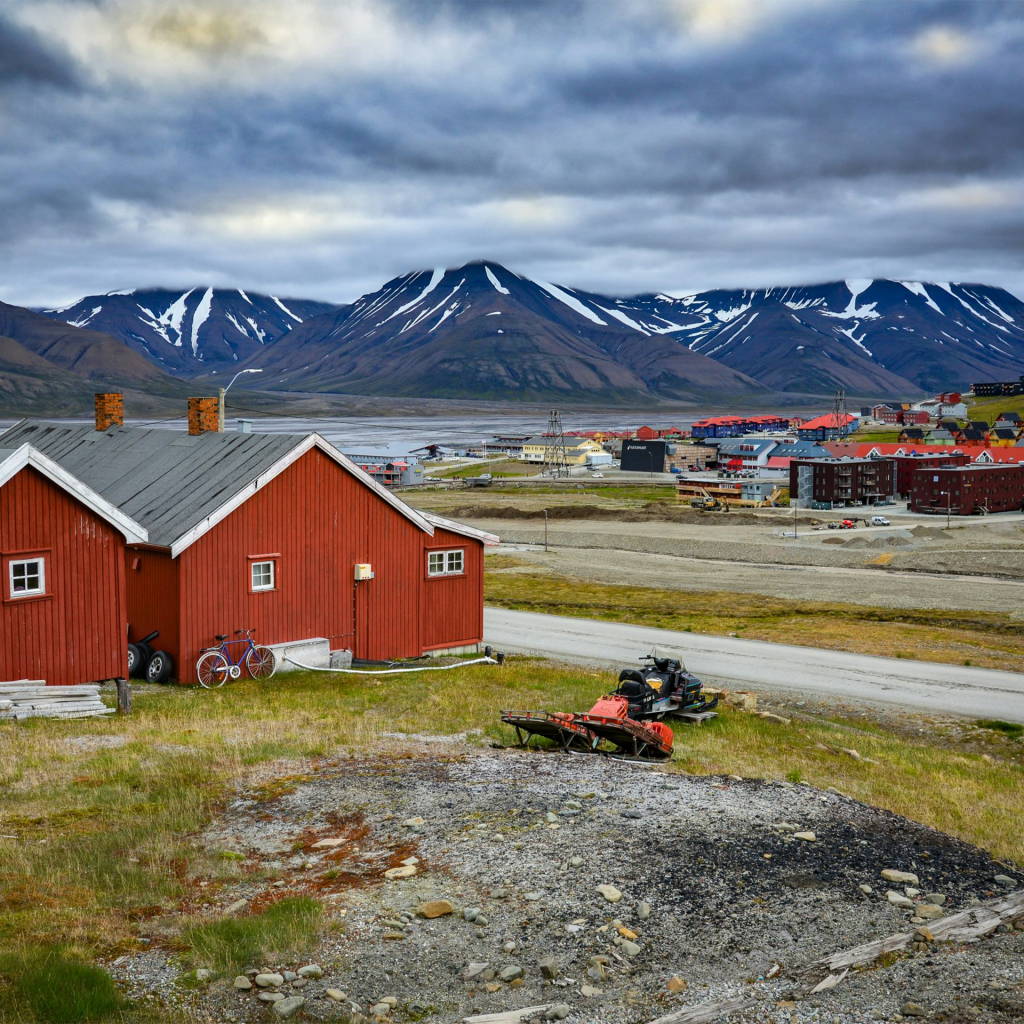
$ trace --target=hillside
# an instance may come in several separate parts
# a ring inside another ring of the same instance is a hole
[[[744,374],[679,345],[669,338],[648,336],[629,330],[613,318],[603,319],[565,290],[521,277],[496,264],[477,262],[452,270],[423,271],[396,278],[376,292],[300,326],[256,355],[250,363],[267,371],[266,386],[290,390],[528,401],[563,399],[623,403],[645,398],[672,400],[766,394],[768,389]]]
[[[1024,369],[1024,303],[1003,289],[973,284],[904,282],[884,280],[853,280],[802,287],[735,291],[717,290],[676,297],[649,295],[617,301],[616,308],[631,319],[635,328],[670,334],[686,346],[784,390],[819,390],[841,385],[853,393],[906,394],[908,382],[912,391],[965,390],[972,381],[1019,375]]]
[[[124,291],[86,297],[69,306],[42,312],[45,316],[81,328],[108,333],[168,372],[180,376],[193,376],[226,369],[253,356],[264,345],[270,343],[310,318],[337,308],[332,304],[317,301],[274,297],[232,289],[195,287],[182,291],[156,288]]]

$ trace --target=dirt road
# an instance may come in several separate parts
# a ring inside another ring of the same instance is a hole
[[[869,656],[852,653],[674,631],[618,623],[489,608],[485,610],[485,640],[499,649],[555,657],[574,662],[621,667],[632,663],[656,645],[682,651],[688,668],[709,683],[751,689],[792,690],[894,704],[923,710],[1024,722],[1024,674]]]

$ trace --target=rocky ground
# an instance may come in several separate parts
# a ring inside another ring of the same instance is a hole
[[[827,992],[794,1000],[794,971],[817,957],[915,927],[915,923],[1005,895],[1024,883],[1024,873],[969,845],[892,814],[805,785],[670,774],[655,768],[590,756],[485,750],[462,741],[436,743],[423,740],[378,753],[288,768],[292,783],[255,779],[200,840],[207,848],[245,857],[243,880],[199,897],[204,915],[248,914],[286,896],[310,895],[322,901],[331,920],[316,950],[297,962],[249,964],[239,977],[199,976],[199,987],[181,987],[177,964],[154,921],[149,952],[121,957],[109,967],[134,995],[182,1005],[194,1018],[240,1022],[298,1017],[327,1020],[459,1021],[468,1016],[539,1005],[549,1020],[641,1024],[689,1004],[746,993],[759,999],[743,1020],[845,1024],[922,1014],[937,1020],[1008,1022],[1024,1017],[1024,931],[1011,928],[973,945],[934,943],[888,956]],[[913,881],[881,873],[896,870],[917,876]]]

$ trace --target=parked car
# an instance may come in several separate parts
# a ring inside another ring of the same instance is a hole
[[[875,526],[890,526],[891,524],[889,519],[884,516],[878,515],[873,515],[870,520],[870,525]]]

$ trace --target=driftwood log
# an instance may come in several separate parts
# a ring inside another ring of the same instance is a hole
[[[758,1000],[754,996],[745,995],[703,1003],[681,1009],[658,1018],[649,1024],[710,1024],[719,1020],[725,1015],[749,1009],[757,1005]]]
[[[913,941],[913,931],[894,934],[872,942],[831,954],[817,960],[795,972],[799,994],[809,994],[838,984],[850,969],[872,963],[885,953],[901,950]],[[962,942],[974,942],[994,932],[1003,923],[1017,923],[1024,920],[1024,892],[1019,892],[992,903],[981,905],[926,923],[935,941]]]
[[[542,1014],[556,1004],[548,1003],[535,1006],[522,1008],[521,1009],[476,1015],[463,1018],[463,1024],[520,1024],[524,1021]]]

